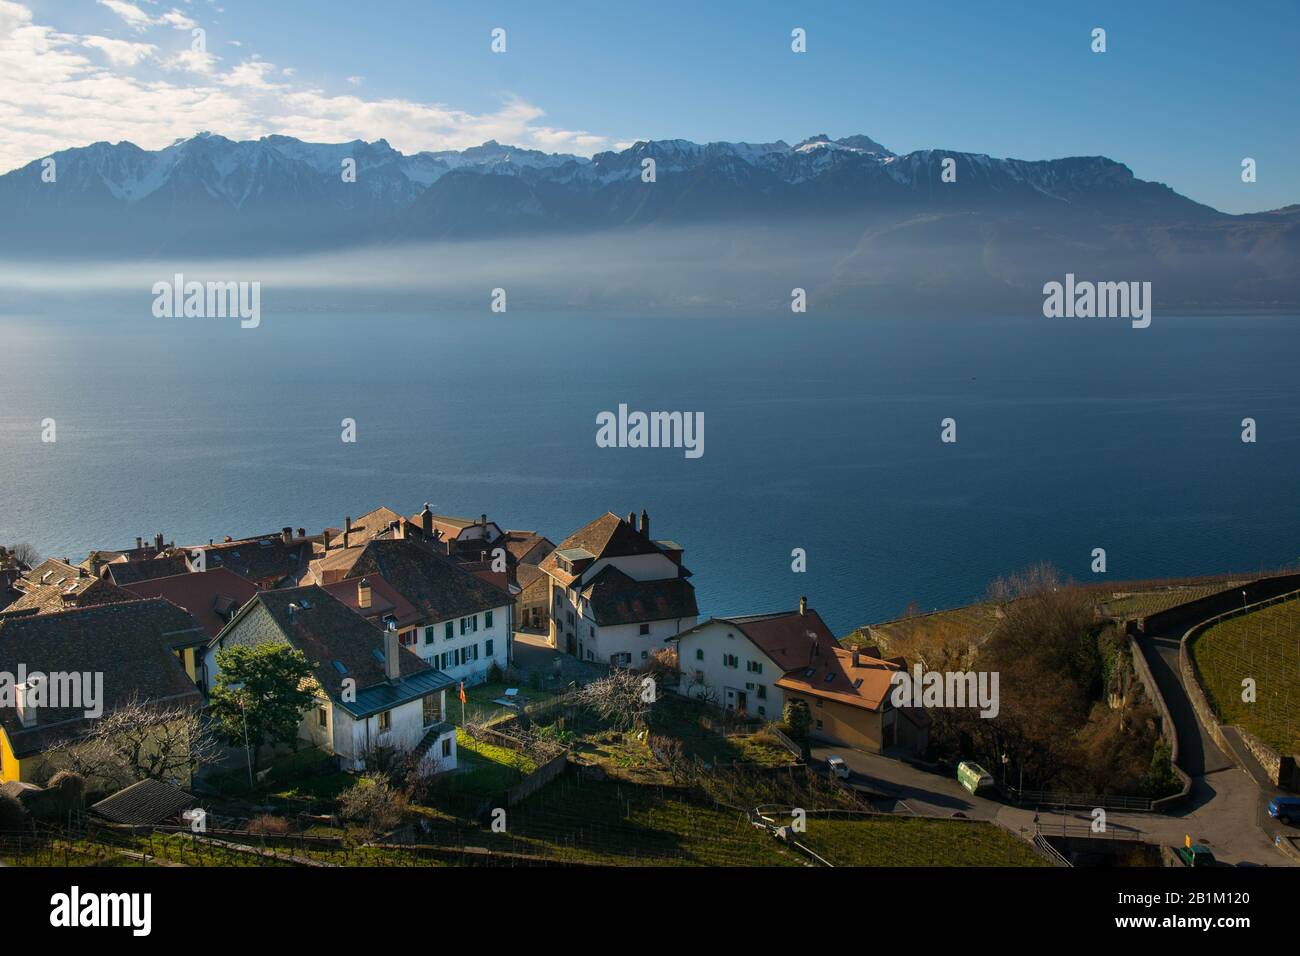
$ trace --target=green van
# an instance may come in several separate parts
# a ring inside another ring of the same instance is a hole
[[[994,778],[979,765],[973,762],[965,761],[958,764],[957,775],[958,782],[973,795],[982,789],[991,788],[994,784]]]

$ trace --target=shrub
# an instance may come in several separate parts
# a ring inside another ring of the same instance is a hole
[[[276,836],[284,836],[291,832],[292,827],[288,819],[269,814],[262,814],[249,821],[248,831],[253,834]]]
[[[29,823],[29,815],[18,799],[10,795],[0,793],[0,835],[12,832],[27,830]]]
[[[386,832],[400,825],[408,806],[408,801],[405,795],[393,787],[381,776],[367,774],[339,797],[342,816],[372,834]]]
[[[490,683],[501,683],[504,679],[504,674],[498,663],[494,660],[487,671],[486,680]]]
[[[790,736],[797,741],[801,741],[807,738],[812,726],[812,718],[806,703],[801,700],[790,700],[785,703],[783,718],[784,722],[789,729]]]
[[[54,822],[66,822],[69,814],[82,811],[85,804],[86,780],[81,774],[70,770],[60,770],[51,777],[43,793],[32,808],[32,815],[39,820]]]

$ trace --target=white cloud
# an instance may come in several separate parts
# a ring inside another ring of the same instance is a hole
[[[35,22],[30,9],[15,0],[0,0],[0,105],[0,171],[11,169],[62,149],[98,141],[129,140],[146,149],[157,149],[204,129],[238,140],[276,133],[325,142],[386,138],[394,147],[408,153],[428,149],[461,149],[490,139],[530,148],[588,154],[611,146],[609,139],[589,132],[545,125],[543,109],[518,97],[507,97],[494,112],[473,113],[441,104],[392,97],[369,100],[356,91],[339,96],[297,81],[294,69],[249,56],[230,66],[214,54],[190,50],[187,38],[157,34],[157,45],[63,32]],[[130,25],[138,7],[123,0],[100,0]]]
[[[355,87],[359,87],[364,83],[364,78],[360,76],[354,75],[346,78],[347,83]]]
[[[80,38],[80,46],[100,50],[115,66],[134,66],[158,50],[154,44],[132,42],[93,35]]]
[[[125,0],[98,0],[99,4],[107,8],[116,14],[129,26],[133,29],[141,32],[147,29],[156,22],[151,16],[138,6]]]

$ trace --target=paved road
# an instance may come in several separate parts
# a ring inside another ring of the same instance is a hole
[[[1268,800],[1281,792],[1269,782],[1233,727],[1225,728],[1224,735],[1230,745],[1235,745],[1237,759],[1223,751],[1200,723],[1183,687],[1179,663],[1181,632],[1139,637],[1139,643],[1171,715],[1179,739],[1179,766],[1193,779],[1189,802],[1178,816],[1205,829],[1201,839],[1213,847],[1217,856],[1236,852],[1253,862],[1290,861],[1272,846],[1274,835],[1296,836],[1296,829],[1280,825],[1266,814]],[[1260,846],[1268,850],[1261,860]],[[1251,768],[1250,774],[1240,767]]]
[[[830,754],[841,755],[854,773],[849,782],[870,797],[877,808],[930,816],[952,816],[959,813],[972,819],[992,821],[1029,839],[1038,828],[1048,833],[1065,825],[1073,832],[1092,823],[1089,811],[1038,811],[1010,806],[999,801],[971,795],[952,777],[884,756],[844,748],[820,745],[812,747],[812,758],[822,761]],[[1146,841],[1180,846],[1187,834],[1211,846],[1219,860],[1227,863],[1279,866],[1292,865],[1290,860],[1274,848],[1255,822],[1256,790],[1243,772],[1233,769],[1211,777],[1204,784],[1209,800],[1176,815],[1108,812],[1107,824],[1112,830],[1138,834]],[[1222,787],[1223,774],[1237,774],[1246,786]]]

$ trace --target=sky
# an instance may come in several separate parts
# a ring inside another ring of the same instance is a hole
[[[1026,159],[1103,154],[1198,201],[1229,212],[1257,211],[1300,202],[1300,56],[1300,1],[1264,0],[1244,6],[1198,0],[1083,3],[1016,2],[903,4],[873,0],[795,4],[757,0],[507,3],[412,0],[0,0],[0,170],[12,169],[56,150],[108,139],[155,149],[204,129],[238,139],[277,133],[318,141],[384,138],[401,151],[468,147],[487,140],[585,155],[647,139],[770,141],[864,133],[897,153],[935,147]],[[792,29],[806,30],[807,52],[791,52]],[[1257,182],[1242,183],[1241,162],[1256,160]],[[1092,30],[1106,29],[1106,52],[1092,52]],[[490,50],[495,28],[505,29],[505,53]]]

